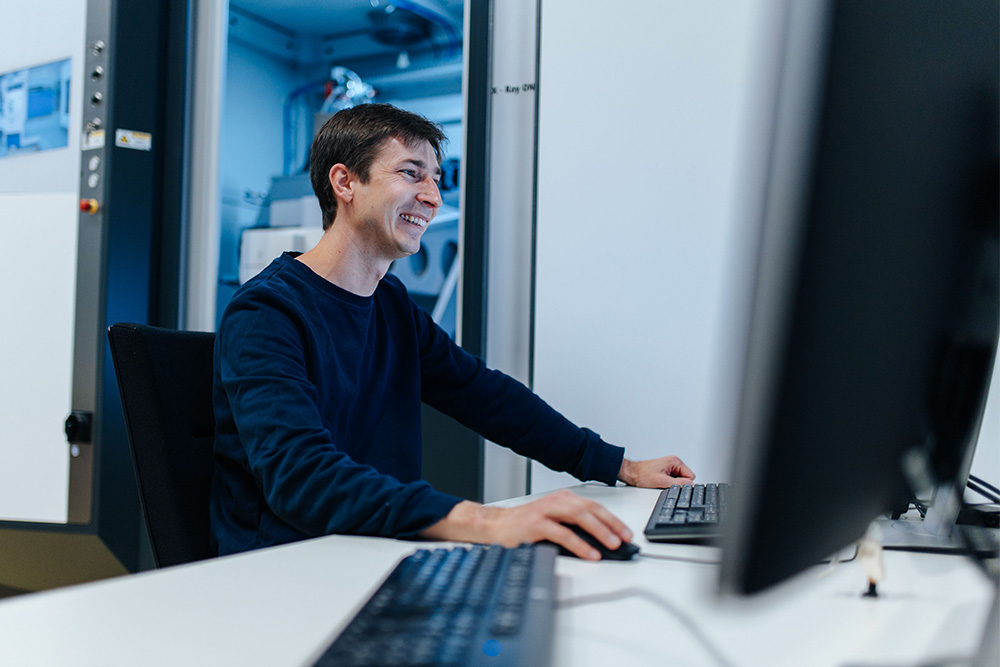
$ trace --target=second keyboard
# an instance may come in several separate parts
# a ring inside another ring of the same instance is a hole
[[[649,541],[693,541],[710,540],[719,536],[728,506],[729,484],[725,483],[678,485],[667,488],[662,491],[654,507],[644,533]]]

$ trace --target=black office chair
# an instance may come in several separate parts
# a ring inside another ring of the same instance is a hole
[[[118,323],[109,327],[108,335],[124,413],[144,517],[156,566],[163,567],[205,559],[216,555],[210,544],[209,529],[209,495],[213,468],[214,420],[212,401],[214,334],[173,330],[138,324]]]

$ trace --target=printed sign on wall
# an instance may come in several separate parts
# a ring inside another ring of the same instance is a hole
[[[68,146],[69,104],[71,69],[71,58],[21,70],[0,74],[0,158]]]

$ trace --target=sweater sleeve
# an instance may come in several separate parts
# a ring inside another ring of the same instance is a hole
[[[624,456],[624,448],[609,444],[592,430],[575,425],[520,382],[501,372],[487,368],[484,362],[456,345],[422,310],[414,306],[420,340],[423,383],[421,399],[492,441],[533,459],[556,471],[569,473],[583,481],[596,480],[615,486]]]
[[[339,448],[319,414],[317,389],[310,380],[303,338],[306,334],[285,302],[262,289],[228,312],[217,339],[217,416],[231,415],[251,473],[270,510],[280,520],[309,536],[337,533],[399,537],[412,536],[445,516],[460,499],[437,491],[425,482],[404,483],[367,465],[358,464]],[[226,403],[221,411],[218,406],[220,399]]]

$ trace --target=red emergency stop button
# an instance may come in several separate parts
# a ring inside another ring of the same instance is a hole
[[[80,211],[91,214],[95,214],[99,208],[99,202],[95,199],[85,199],[80,199]]]

